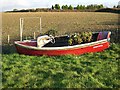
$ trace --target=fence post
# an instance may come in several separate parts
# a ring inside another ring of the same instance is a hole
[[[9,40],[7,40],[9,45],[10,41],[10,37],[9,34],[7,39]]]
[[[40,34],[42,30],[41,21],[41,16],[40,18]]]
[[[34,39],[36,39],[36,36],[34,31]]]
[[[22,41],[22,37],[23,29],[23,18],[20,18],[20,41]]]

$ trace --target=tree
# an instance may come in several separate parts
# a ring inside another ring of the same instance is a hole
[[[67,5],[63,5],[62,8],[64,10],[68,9],[68,6]]]
[[[55,4],[55,9],[59,9],[58,10],[60,9],[60,5],[59,4]]]
[[[104,8],[103,4],[100,4],[99,6],[100,8]]]
[[[65,9],[68,9],[68,7],[69,6],[65,5]]]
[[[72,8],[71,4],[68,8],[68,9],[73,10],[73,6]]]
[[[86,8],[84,4],[82,7],[82,9],[85,9]]]
[[[115,4],[113,7],[114,8],[116,8]]]
[[[18,9],[13,9],[13,11],[18,11]]]
[[[76,8],[78,10],[80,10],[80,6],[78,4]]]
[[[64,4],[62,7],[63,11],[65,8]]]
[[[118,8],[120,8],[120,2],[119,0],[117,7]]]
[[[80,9],[82,9],[82,5],[80,5]]]
[[[117,5],[117,8],[120,8],[120,5]]]
[[[55,8],[52,4],[52,10]]]
[[[94,6],[93,4],[93,9],[97,9],[101,8],[101,6],[96,4]]]
[[[91,5],[87,5],[87,7],[85,8],[90,9],[99,9],[104,8],[103,4],[98,5],[96,4],[93,5],[92,3]]]

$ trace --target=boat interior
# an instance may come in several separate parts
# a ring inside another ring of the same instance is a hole
[[[68,42],[69,38],[69,36],[65,35],[66,36],[55,37],[54,40],[55,38],[55,43],[52,43],[50,42],[44,45],[43,47],[59,47],[66,46],[70,46]],[[103,32],[105,33],[101,32],[97,33],[99,32],[94,32],[96,33],[92,33],[92,38],[91,42],[99,41],[100,40],[107,39],[108,35],[108,32]],[[22,43],[21,41],[21,44],[29,46],[32,46],[37,47],[37,43],[35,39],[34,41],[36,42],[24,42]],[[88,43],[86,42],[82,42],[81,44]],[[74,45],[75,45],[75,44],[74,43]]]
[[[42,47],[58,47],[65,46],[69,46],[68,39],[69,41],[69,36],[62,36],[60,37],[56,37],[55,39],[55,43],[54,44],[52,43],[48,43]],[[103,32],[93,32],[92,34],[92,38],[90,42],[93,42],[105,39],[107,39],[110,33],[111,32],[105,31]],[[87,42],[83,42],[80,44],[89,43]],[[74,45],[75,45],[75,44],[74,43]]]
[[[69,36],[65,35],[67,36],[55,37],[55,43],[54,44],[50,42],[43,46],[44,47],[58,47],[65,46],[69,46],[68,39],[69,41]],[[97,39],[98,33],[93,33],[91,42],[97,41]],[[82,44],[86,43],[84,42],[80,43]],[[75,43],[74,45],[76,45]]]

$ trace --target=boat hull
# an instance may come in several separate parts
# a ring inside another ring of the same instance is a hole
[[[84,46],[84,44],[81,48],[81,46],[70,48],[66,48],[60,49],[58,48],[57,50],[56,47],[54,47],[55,49],[36,49],[24,47],[17,44],[15,44],[17,51],[19,54],[22,54],[35,56],[39,56],[43,55],[52,56],[67,55],[71,54],[74,55],[79,55],[87,53],[101,52],[102,51],[105,49],[107,49],[110,45],[111,44],[107,41],[104,41],[104,42],[92,44]]]

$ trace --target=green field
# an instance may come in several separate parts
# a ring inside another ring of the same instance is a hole
[[[118,18],[118,14],[110,13],[88,12],[41,12],[31,13],[27,12],[29,13],[2,13],[2,53],[0,56],[2,57],[2,61],[0,61],[2,65],[2,88],[57,88],[120,88],[120,78],[119,74],[120,74],[118,69],[120,68],[119,62],[120,58],[119,54],[120,52],[120,34],[120,30],[118,29],[119,25]],[[42,17],[42,32],[39,32],[39,19],[34,19],[36,20],[30,19],[25,19],[25,23],[23,35],[25,37],[29,36],[33,36],[33,32],[36,32],[36,34],[43,33],[51,29],[54,29],[58,31],[58,35],[63,35],[61,34],[69,33],[87,31],[110,31],[112,32],[111,37],[111,43],[112,41],[110,48],[102,52],[96,53],[91,53],[78,56],[69,55],[63,56],[50,57],[46,56],[38,56],[40,57],[35,56],[19,55],[16,51],[13,42],[15,40],[19,40],[19,18],[21,18],[22,17]],[[7,35],[10,35],[10,44],[7,44]],[[113,42],[117,42],[116,44]]]
[[[42,56],[39,57],[35,56],[30,56],[20,55],[15,53],[13,54],[3,54],[2,57],[2,72],[3,70],[2,78],[2,82],[3,88],[119,88],[120,86],[120,79],[118,70],[119,68],[118,64],[120,59],[119,55],[120,51],[120,45],[118,44],[112,44],[110,48],[102,52],[98,53],[91,53],[83,55],[77,56],[68,55],[66,56],[58,56],[54,57]]]

